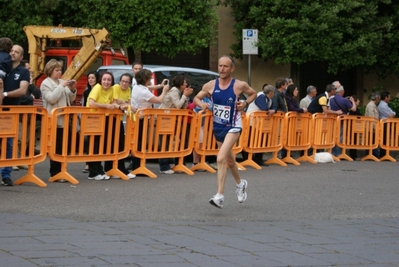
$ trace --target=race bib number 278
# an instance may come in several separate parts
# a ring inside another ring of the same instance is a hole
[[[220,122],[228,122],[229,118],[230,118],[231,108],[230,106],[221,105],[215,104],[213,104],[213,110],[214,120],[216,120]]]

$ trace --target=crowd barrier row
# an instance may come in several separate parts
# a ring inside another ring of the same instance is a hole
[[[130,154],[140,159],[140,167],[131,173],[143,174],[155,179],[158,176],[146,167],[147,159],[176,158],[177,163],[172,170],[193,176],[195,170],[202,169],[212,173],[216,171],[205,162],[205,156],[217,155],[218,151],[217,143],[212,133],[213,129],[211,110],[196,114],[189,110],[167,109],[142,109],[126,118],[125,130],[119,126],[125,114],[118,110],[99,109],[95,110],[85,107],[66,107],[54,109],[49,115],[43,107],[8,106],[1,107],[0,120],[0,167],[24,165],[29,166],[27,175],[15,181],[15,185],[30,182],[42,187],[48,186],[34,174],[34,165],[45,160],[47,156],[51,159],[62,163],[60,173],[48,179],[50,183],[64,178],[74,185],[80,182],[66,171],[69,162],[113,161],[113,166],[106,174],[117,176],[125,180],[129,180],[125,174],[118,170],[118,160],[124,159]],[[285,114],[278,112],[270,116],[259,110],[248,114],[242,113],[243,131],[233,149],[235,155],[243,151],[248,152],[248,158],[237,166],[243,171],[247,165],[260,170],[261,166],[252,160],[252,155],[256,153],[269,153],[273,154],[265,163],[287,166],[287,163],[298,165],[302,162],[316,163],[313,158],[317,150],[326,150],[331,153],[334,146],[342,147],[342,154],[334,159],[353,161],[347,154],[349,149],[367,150],[368,154],[360,160],[384,160],[397,161],[388,153],[399,150],[399,119],[388,119],[379,121],[370,117],[345,115],[341,116],[290,112]],[[194,151],[201,157],[198,165],[188,168],[184,165],[184,158]],[[387,151],[386,156],[380,159],[373,156],[372,150],[380,146]],[[125,131],[123,147],[118,147],[120,131]],[[62,150],[56,149],[57,138],[62,138]],[[278,154],[282,149],[286,150],[286,157],[279,159]],[[295,159],[291,156],[294,151],[301,151],[301,156]],[[7,155],[7,148],[10,144],[12,148]],[[36,140],[40,140],[40,146],[36,146]],[[39,153],[35,153],[35,149],[39,149]]]

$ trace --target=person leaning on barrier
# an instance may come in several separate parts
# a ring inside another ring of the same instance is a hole
[[[189,86],[189,82],[187,78],[183,74],[179,74],[172,79],[172,87],[166,94],[159,108],[185,109],[187,108],[189,102],[190,96],[193,92],[193,89]],[[174,164],[174,160],[166,158],[160,158],[159,160],[160,172],[162,173],[169,174],[173,172],[171,169],[170,164]],[[187,124],[187,129],[186,133],[190,133],[190,123]],[[159,137],[160,143],[159,141],[159,146],[162,147],[162,136]],[[165,147],[168,147],[169,141],[171,140],[167,140]]]
[[[370,97],[370,102],[366,105],[365,116],[372,117],[376,119],[378,124],[379,117],[379,113],[377,105],[378,105],[380,101],[380,97],[379,93],[374,92]],[[372,153],[375,157],[379,158],[379,148],[374,148],[376,149],[373,149]],[[377,133],[375,131],[376,127],[376,123],[374,123],[373,126],[373,141],[375,140],[376,136]]]
[[[21,105],[29,106],[33,106],[34,104],[34,99],[40,99],[41,95],[41,91],[34,85],[33,80],[33,74],[30,70],[30,65],[28,61],[24,60],[20,62],[21,66],[26,68],[30,73],[30,81],[26,94],[22,97],[21,98]],[[22,138],[22,120],[21,122],[22,117],[20,117],[20,122],[18,142],[19,148],[18,153],[19,157],[21,155],[20,146],[21,148]],[[35,140],[30,140],[30,120],[31,116],[29,114],[28,119],[28,125],[27,129],[26,138],[24,141],[28,145],[31,141],[35,143]],[[24,165],[20,166],[13,166],[13,170],[20,169],[28,169],[28,166]],[[29,152],[29,146],[27,146],[25,153],[27,156]],[[40,151],[39,151],[35,149],[34,155],[35,154],[36,155],[40,153]]]
[[[285,93],[288,86],[288,83],[286,79],[282,78],[278,78],[276,81],[275,87],[276,87],[274,95],[272,99],[272,107],[276,112],[279,111],[284,113],[288,113],[288,108],[285,96]],[[280,151],[280,158],[285,158],[287,154],[286,149],[282,148]]]
[[[302,113],[307,112],[307,108],[300,108],[297,103],[295,99],[295,97],[297,97],[299,92],[297,86],[294,84],[292,84],[287,87],[286,96],[285,94],[288,110],[289,111],[295,111],[299,113]]]
[[[333,83],[333,84],[336,88],[335,92],[335,96],[331,98],[329,102],[330,106],[330,109],[334,111],[342,111],[343,114],[346,115],[351,111],[356,111],[356,104],[353,98],[351,97],[347,98],[343,97],[345,90],[344,92],[344,88],[338,81]],[[341,149],[338,145],[334,146],[332,150],[332,154],[335,156],[339,156],[342,152],[342,147]],[[343,134],[343,128],[341,123],[340,132],[340,142],[342,142]]]
[[[311,102],[308,107],[308,112],[312,113],[312,114],[316,113],[320,113],[331,114],[339,115],[343,114],[342,110],[339,110],[335,111],[330,109],[329,110],[327,106],[330,98],[335,95],[336,87],[332,84],[327,84],[325,92],[315,97]]]
[[[264,84],[262,88],[262,91],[258,93],[256,98],[255,101],[250,104],[247,109],[246,113],[248,114],[255,111],[265,111],[269,116],[275,113],[275,111],[272,107],[272,99],[274,95],[275,89],[275,87],[271,85],[265,84]],[[263,153],[254,153],[253,155],[253,159],[258,165],[263,166],[268,166],[263,160]],[[244,160],[248,159],[248,153],[244,151],[241,152],[242,155]],[[251,136],[252,124],[250,128],[249,136]]]
[[[166,94],[170,89],[169,85],[164,85],[161,95],[155,96],[148,88],[151,84],[152,72],[147,69],[141,69],[135,76],[136,82],[137,80],[137,85],[133,86],[132,90],[131,99],[131,106],[137,108],[137,109],[152,108],[154,104],[161,104]],[[141,151],[142,143],[141,143],[143,136],[142,136],[144,124],[144,118],[139,118],[138,125],[139,129],[138,132],[139,134],[136,139],[138,142],[138,150]],[[132,171],[140,167],[140,159],[133,156],[132,159]],[[161,84],[165,84],[166,80],[165,78]],[[173,171],[169,168],[170,172],[173,173]]]
[[[43,107],[47,109],[49,116],[52,110],[61,107],[70,106],[76,97],[76,81],[72,80],[61,80],[63,63],[52,58],[45,66],[44,73],[47,77],[42,83],[40,87],[43,101]],[[57,121],[57,126],[55,146],[56,146],[55,150],[56,154],[62,154],[63,150],[63,142],[70,139],[66,136],[64,136],[64,119],[61,115]],[[52,177],[61,172],[61,162],[50,160],[50,176]],[[60,179],[59,182],[67,182],[64,179]]]
[[[87,74],[87,84],[86,88],[83,93],[83,95],[81,101],[83,103],[81,103],[83,107],[86,107],[87,103],[87,99],[92,89],[99,81],[100,74],[96,71],[92,71]],[[87,162],[86,165],[84,169],[81,171],[84,173],[89,173],[89,169],[88,164]],[[87,150],[86,148],[88,144],[85,141],[85,149]]]
[[[125,110],[128,108],[128,104],[121,103],[121,102],[114,98],[114,89],[113,91],[114,79],[112,73],[105,71],[100,76],[100,82],[93,87],[88,97],[87,102],[87,107],[96,108],[103,108],[112,110],[117,109],[121,110]],[[88,179],[97,181],[104,180],[109,180],[110,176],[106,175],[102,166],[101,161],[97,161],[95,162],[89,162],[89,172]],[[110,123],[113,123],[113,130],[116,126],[116,117],[114,121],[110,121],[108,115],[106,115],[104,131],[104,150],[107,146],[106,142],[108,141],[109,127]],[[94,136],[94,143],[93,154],[100,153],[100,136]],[[112,168],[112,162],[106,161],[106,169],[108,170]],[[124,132],[120,130],[119,140],[124,140]],[[112,142],[115,140],[114,136],[111,138]],[[114,130],[111,134],[115,134]]]
[[[234,79],[231,75],[235,68],[234,59],[226,55],[219,58],[218,65],[219,78],[212,80],[204,85],[202,89],[194,99],[195,104],[204,110],[208,109],[208,104],[201,101],[205,97],[211,97],[213,102],[213,132],[219,148],[217,159],[218,168],[217,175],[218,187],[217,194],[210,199],[209,203],[221,209],[224,203],[224,187],[227,174],[227,168],[228,166],[236,182],[236,192],[239,203],[245,202],[247,195],[247,181],[240,178],[233,149],[234,144],[238,141],[242,128],[242,123],[240,114],[249,104],[255,100],[256,96],[256,92],[245,82]],[[247,98],[245,102],[239,101],[241,94],[246,94]]]
[[[378,105],[379,117],[380,121],[382,119],[392,118],[395,117],[396,113],[390,108],[388,104],[390,101],[391,96],[389,92],[385,91],[380,94],[380,96],[381,100]],[[387,128],[385,123],[384,128],[384,133],[382,142],[385,146],[387,140],[386,139],[386,134]],[[381,159],[383,157],[386,155],[386,150],[381,148],[380,147],[380,151],[379,155]]]
[[[20,105],[21,97],[25,95],[29,84],[30,78],[29,71],[25,68],[19,65],[23,57],[24,51],[22,47],[18,45],[13,45],[11,49],[10,54],[12,62],[12,68],[11,72],[6,76],[4,82],[2,79],[0,82],[0,88],[4,86],[3,92],[0,96],[0,103],[5,106],[10,105]],[[2,176],[2,184],[6,186],[14,186],[11,178],[12,166],[0,168],[0,172]],[[7,138],[6,141],[7,142],[6,149],[6,158],[8,159],[12,158],[13,150],[13,138]]]
[[[300,100],[299,107],[302,108],[308,108],[308,107],[312,100],[316,97],[317,93],[317,88],[315,86],[311,85],[307,87],[307,95],[303,98]]]
[[[120,76],[119,84],[115,84],[113,87],[113,96],[114,100],[117,104],[124,105],[126,108],[130,103],[131,93],[130,86],[133,78],[131,74],[125,73]],[[114,129],[119,124],[120,131],[119,134],[119,141],[118,148],[119,152],[123,151],[125,144],[125,131],[123,121],[124,117],[122,115],[119,121],[120,122],[114,121]],[[125,159],[118,159],[118,169],[123,173],[130,179],[134,179],[136,176],[128,171],[125,166]],[[111,170],[112,166],[112,161],[105,161],[104,168],[105,172]],[[111,178],[119,178],[121,177],[115,176],[111,176]],[[114,136],[111,140],[115,140]]]

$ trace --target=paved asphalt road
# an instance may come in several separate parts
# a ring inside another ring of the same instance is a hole
[[[216,175],[197,171],[193,177],[183,174],[166,175],[160,173],[157,179],[141,177],[128,181],[119,180],[99,181],[89,180],[81,171],[85,164],[68,164],[68,171],[81,182],[77,185],[48,182],[48,161],[35,165],[35,173],[49,185],[45,189],[32,184],[9,187],[0,187],[0,194],[3,200],[0,206],[0,266],[216,266],[399,266],[399,186],[398,163],[384,162],[342,162],[323,164],[304,163],[300,166],[290,165],[286,167],[272,165],[259,171],[250,168],[239,173],[248,181],[248,200],[239,205],[235,193],[235,186],[231,175],[227,178],[224,208],[219,210],[208,203],[209,198],[216,193]],[[24,175],[26,171],[13,172],[13,180]],[[158,174],[158,165],[150,162],[149,168]]]

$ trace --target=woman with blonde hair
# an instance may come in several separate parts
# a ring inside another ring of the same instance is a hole
[[[43,106],[47,109],[49,116],[52,110],[56,108],[70,106],[76,97],[76,81],[72,80],[61,80],[63,63],[52,58],[45,66],[44,73],[47,77],[42,83],[40,87],[43,101]],[[64,117],[59,117],[57,121],[57,131],[55,144],[56,148],[55,150],[56,154],[62,154],[62,150],[63,140],[68,140],[68,137],[63,137]],[[50,176],[52,177],[61,172],[61,162],[50,160]],[[62,178],[59,182],[66,182]]]

